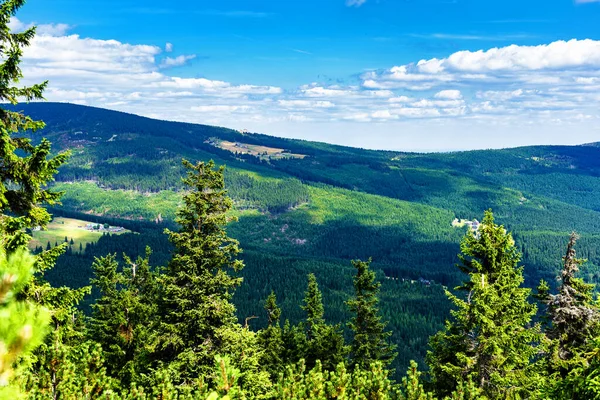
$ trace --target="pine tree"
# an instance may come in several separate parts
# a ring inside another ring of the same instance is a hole
[[[581,265],[587,261],[576,257],[575,245],[579,237],[576,233],[572,233],[569,241],[566,254],[563,258],[563,267],[559,280],[561,282],[556,295],[550,294],[548,284],[543,280],[538,288],[539,294],[538,296],[547,307],[546,314],[550,324],[546,331],[546,335],[551,339],[558,341],[557,356],[559,360],[567,361],[573,356],[573,352],[591,338],[598,330],[598,324],[600,320],[600,313],[594,298],[595,285],[586,283],[583,279],[576,277]]]
[[[279,373],[283,372],[285,366],[284,355],[285,349],[283,339],[283,333],[280,324],[281,309],[277,306],[275,293],[273,291],[267,299],[264,307],[266,311],[269,325],[258,333],[258,343],[262,351],[261,364],[270,374],[272,378],[278,377]]]
[[[427,358],[434,384],[439,394],[448,395],[455,389],[458,382],[473,380],[486,396],[493,399],[502,399],[516,397],[534,390],[529,386],[537,384],[530,362],[537,351],[533,345],[541,340],[538,327],[530,328],[529,324],[536,311],[536,307],[527,301],[531,290],[521,287],[523,280],[522,267],[517,267],[520,257],[512,237],[503,227],[495,224],[492,212],[488,210],[477,234],[469,232],[462,241],[459,268],[471,278],[457,289],[466,292],[466,299],[446,293],[458,310],[452,310],[452,319],[446,323],[446,329],[431,338],[431,349]]]
[[[349,350],[344,342],[344,338],[339,325],[331,325],[327,324],[324,318],[324,309],[322,299],[322,294],[320,291],[314,274],[308,274],[308,286],[305,296],[303,308],[307,315],[305,325],[305,331],[306,339],[304,353],[304,357],[307,368],[312,369],[316,364],[318,359],[325,370],[333,370],[339,363],[343,361]]]
[[[376,281],[376,275],[370,268],[370,262],[351,261],[357,272],[353,279],[355,295],[353,299],[346,302],[351,312],[355,315],[348,324],[353,333],[351,352],[351,365],[365,369],[374,362],[381,361],[384,365],[388,365],[395,359],[394,346],[389,343],[391,332],[385,331],[386,323],[382,322],[378,306],[378,295],[381,284]]]
[[[64,163],[68,157],[68,153],[62,153],[50,158],[51,150],[50,142],[43,138],[39,145],[33,145],[31,139],[17,133],[29,131],[34,132],[44,127],[43,122],[36,121],[21,113],[0,108],[0,159],[2,166],[0,170],[0,229],[3,233],[0,243],[7,250],[12,251],[27,244],[29,237],[23,230],[39,226],[43,227],[50,221],[50,214],[40,204],[55,204],[59,199],[61,194],[45,188],[48,183],[52,181],[58,167]],[[28,47],[35,34],[35,26],[22,32],[12,33],[9,26],[10,20],[24,4],[26,0],[4,0],[0,5],[0,100],[16,105],[20,98],[27,101],[41,99],[47,82],[26,87],[15,86],[22,76],[20,63],[24,47]]]
[[[146,372],[147,366],[145,360],[145,346],[149,336],[148,326],[156,314],[157,276],[151,269],[149,259],[152,252],[147,247],[145,258],[139,257],[135,262],[125,256],[126,265],[121,272],[115,254],[96,259],[92,267],[95,275],[91,282],[100,291],[100,297],[92,306],[93,312],[89,327],[89,338],[99,343],[103,348],[109,375],[120,380],[122,385],[127,386],[138,379],[140,373]]]
[[[560,284],[557,294],[551,294],[547,283],[543,281],[539,284],[537,297],[546,307],[545,316],[548,326],[545,333],[551,342],[545,360],[545,366],[550,379],[548,380],[552,398],[578,398],[576,380],[573,375],[585,375],[587,367],[590,363],[589,354],[593,353],[595,348],[594,339],[600,337],[600,308],[594,297],[595,285],[586,283],[582,278],[577,277],[580,268],[587,260],[577,258],[575,247],[579,236],[572,232],[567,248],[566,254],[563,258],[563,268],[559,277]]]
[[[184,165],[189,171],[183,181],[189,191],[183,196],[184,206],[177,212],[180,228],[178,232],[167,231],[175,251],[163,277],[160,310],[161,317],[156,328],[154,356],[157,360],[170,363],[173,370],[184,380],[201,375],[212,367],[214,354],[223,354],[221,350],[225,345],[223,335],[226,328],[235,328],[237,324],[234,306],[231,301],[234,289],[241,284],[242,279],[229,274],[228,269],[234,272],[240,271],[244,264],[235,258],[240,252],[237,241],[228,237],[224,228],[229,218],[226,214],[232,209],[232,202],[224,190],[223,168],[215,169],[214,162],[192,164],[184,160]]]

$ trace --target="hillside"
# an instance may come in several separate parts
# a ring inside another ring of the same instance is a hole
[[[595,282],[600,276],[600,157],[600,146],[538,147],[436,154],[422,154],[365,150],[235,131],[225,128],[160,121],[112,111],[68,104],[36,103],[17,107],[34,118],[44,120],[48,127],[41,133],[52,141],[56,149],[70,149],[74,155],[57,177],[56,187],[65,191],[62,208],[53,210],[56,214],[113,223],[143,234],[101,238],[86,255],[71,254],[49,277],[58,283],[87,284],[92,256],[109,252],[140,253],[147,243],[155,250],[155,263],[162,263],[169,251],[161,231],[172,224],[180,196],[181,159],[214,161],[226,167],[226,182],[240,220],[228,229],[241,242],[247,267],[243,273],[246,281],[235,297],[240,317],[262,314],[262,302],[273,289],[281,300],[284,318],[296,320],[303,314],[297,307],[304,292],[306,273],[315,272],[325,291],[328,317],[341,322],[345,317],[346,288],[351,287],[350,259],[372,257],[383,283],[383,309],[399,346],[398,367],[402,370],[410,358],[421,358],[429,335],[440,327],[449,307],[442,292],[442,285],[453,286],[462,278],[454,266],[459,242],[466,229],[452,227],[453,219],[480,219],[484,210],[492,207],[499,221],[514,233],[519,248],[526,249],[523,260],[529,285],[543,278],[552,282],[569,233],[576,229],[581,235],[581,255],[589,260],[588,277]]]

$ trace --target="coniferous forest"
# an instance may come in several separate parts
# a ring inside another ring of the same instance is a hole
[[[0,95],[3,101],[0,116],[0,399],[457,399],[600,399],[600,305],[595,284],[598,279],[598,155],[599,147],[535,148],[437,155],[379,152],[240,133],[221,128],[156,121],[115,113],[104,120],[105,111],[66,105],[21,102],[41,101],[48,82],[22,87],[20,59],[35,35],[35,27],[13,33],[8,24],[25,0],[2,0],[0,8]],[[103,234],[96,242],[76,248],[73,238],[31,247],[34,234],[59,216],[84,218],[96,224],[121,226],[131,231],[122,235]],[[284,149],[303,158],[268,159],[268,155],[237,154],[214,145],[216,140],[242,140],[246,143]],[[482,219],[474,230],[451,225],[453,219]],[[101,147],[92,141],[104,135],[111,139]],[[113,146],[115,135],[125,139]]]

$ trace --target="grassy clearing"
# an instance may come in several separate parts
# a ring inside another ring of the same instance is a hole
[[[247,154],[263,158],[271,159],[292,158],[304,159],[307,155],[288,153],[285,149],[268,147],[267,146],[253,145],[244,143],[219,140],[215,141],[214,145],[220,148],[234,153]]]
[[[66,236],[68,243],[73,239],[72,251],[78,254],[80,247],[84,250],[88,243],[96,243],[103,234],[103,233],[85,229],[86,225],[92,222],[75,219],[58,217],[53,219],[53,221],[47,226],[47,230],[33,232],[33,237],[30,243],[30,247],[34,249],[39,246],[46,248],[48,241],[53,247],[56,243],[60,244],[64,242]],[[131,232],[127,230],[119,232],[110,232],[117,235]]]

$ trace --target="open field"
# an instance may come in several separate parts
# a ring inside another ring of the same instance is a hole
[[[58,217],[52,220],[48,225],[47,230],[33,231],[33,238],[30,243],[30,247],[34,249],[39,246],[46,248],[48,241],[53,247],[56,243],[60,244],[64,242],[66,237],[69,244],[72,238],[74,243],[72,247],[73,252],[78,253],[80,248],[84,249],[88,243],[95,243],[104,233],[97,231],[92,231],[85,229],[86,225],[92,222],[75,219]],[[117,235],[131,232],[128,230],[123,230],[119,232],[109,232],[112,234]]]
[[[219,140],[214,142],[214,145],[219,148],[233,152],[233,153],[248,154],[259,157],[269,159],[274,159],[291,158],[304,159],[307,155],[289,153],[284,149],[264,146],[247,144],[239,142],[234,142]]]

